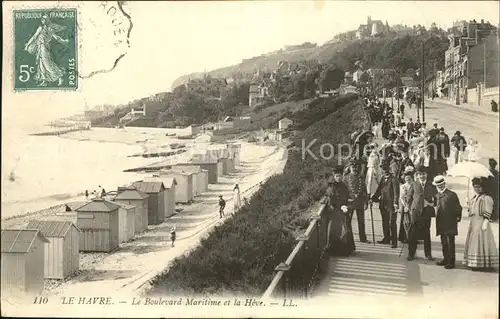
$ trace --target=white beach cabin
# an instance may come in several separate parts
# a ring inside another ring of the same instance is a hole
[[[120,206],[118,210],[119,214],[119,234],[118,232],[119,243],[122,243],[128,241],[134,237],[135,231],[135,223],[136,207],[133,205],[118,202],[114,201]]]
[[[127,204],[135,206],[135,210],[134,233],[136,234],[147,230],[148,226],[148,197],[150,196],[143,192],[136,189],[135,187],[130,186],[128,187],[118,187],[118,193],[113,200],[118,204]]]
[[[19,293],[38,294],[42,292],[44,288],[44,252],[45,248],[44,244],[50,242],[41,233],[38,229],[2,229],[1,234],[1,288],[2,294],[8,293],[10,295]]]
[[[67,221],[43,220],[31,220],[26,229],[37,229],[50,241],[44,244],[44,277],[47,279],[63,279],[75,273],[79,268],[79,242],[80,230],[73,222]]]

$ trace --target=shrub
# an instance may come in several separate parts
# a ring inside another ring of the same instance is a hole
[[[153,288],[147,293],[151,295],[221,295],[227,292],[238,295],[253,296],[262,294],[272,279],[276,265],[286,259],[296,243],[295,235],[306,228],[309,222],[307,210],[312,204],[321,198],[325,190],[325,165],[329,165],[326,161],[302,160],[300,150],[290,149],[283,173],[269,178],[241,209],[239,213],[214,229],[190,255],[175,259],[170,267],[152,281]],[[334,140],[343,141],[349,137],[350,128],[363,127],[366,117],[359,115],[363,112],[361,103],[356,101],[349,102],[353,98],[346,98],[339,100],[330,100],[326,103],[331,114],[310,125],[301,135],[305,138],[312,138],[317,134],[321,140]]]

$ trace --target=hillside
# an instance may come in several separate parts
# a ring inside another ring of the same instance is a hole
[[[353,70],[355,61],[362,61],[365,68],[392,68],[399,67],[403,72],[409,68],[418,68],[421,60],[421,43],[426,43],[425,54],[427,62],[426,69],[431,70],[435,61],[437,69],[444,67],[444,53],[448,46],[448,38],[425,34],[423,35],[401,36],[392,36],[352,40],[333,43],[327,43],[320,47],[265,55],[245,60],[239,64],[218,69],[208,72],[211,76],[228,78],[233,77],[252,74],[263,68],[275,69],[279,61],[297,62],[305,60],[316,60],[323,64],[336,64],[347,71]],[[184,84],[191,78],[201,77],[203,73],[193,73],[182,76],[174,81],[172,88]]]

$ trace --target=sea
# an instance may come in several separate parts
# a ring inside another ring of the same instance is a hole
[[[120,143],[70,139],[56,136],[33,136],[22,130],[10,130],[7,135],[3,134],[1,197],[2,219],[43,209],[56,205],[77,200],[84,200],[85,190],[91,192],[101,186],[107,191],[116,190],[118,186],[122,186],[143,178],[144,174],[123,172],[124,169],[136,167],[158,161],[158,159],[126,156],[141,153],[143,149],[140,145],[132,145]]]

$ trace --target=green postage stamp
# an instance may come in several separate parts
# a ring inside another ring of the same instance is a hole
[[[32,9],[14,10],[14,90],[76,90],[78,85],[77,26],[77,10],[70,8],[56,8],[52,9]]]

